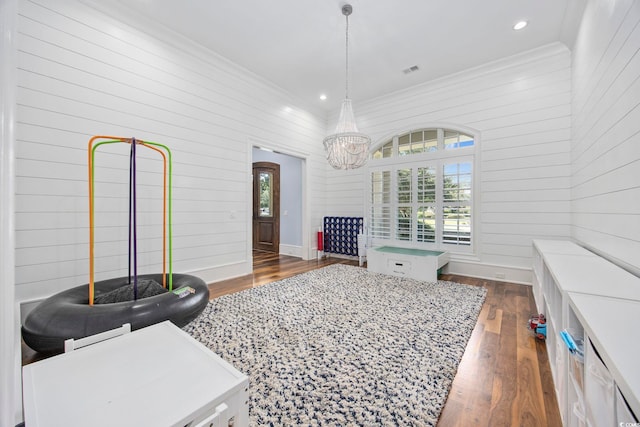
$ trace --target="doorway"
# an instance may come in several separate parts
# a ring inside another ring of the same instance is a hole
[[[253,220],[253,249],[268,252],[279,253],[280,237],[280,165],[272,162],[255,162],[253,165],[253,212],[252,216]]]

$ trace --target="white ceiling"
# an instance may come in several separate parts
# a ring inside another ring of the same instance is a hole
[[[355,101],[369,99],[480,65],[501,58],[558,41],[571,47],[585,0],[349,0],[354,12],[349,18],[350,97]],[[288,91],[305,103],[324,109],[336,109],[345,95],[345,19],[340,8],[348,1],[340,0],[117,0],[118,6],[180,33]],[[511,28],[518,20],[529,20],[529,25],[518,33]],[[419,71],[407,74],[402,70],[418,65]],[[320,101],[319,96],[323,93],[327,95],[327,101]]]

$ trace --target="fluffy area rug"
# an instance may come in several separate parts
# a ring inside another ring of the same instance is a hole
[[[220,297],[210,302],[201,315],[183,329],[249,377],[249,408],[250,426],[435,426],[487,292],[484,288],[443,281],[431,283],[373,273],[361,268],[337,264],[252,289]]]

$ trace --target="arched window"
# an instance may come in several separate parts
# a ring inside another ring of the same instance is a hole
[[[451,250],[458,252],[473,252],[473,203],[476,138],[469,132],[440,128],[424,128],[399,134],[379,144],[373,152],[369,164],[369,190],[368,221],[370,233],[374,245],[396,243],[406,246]]]

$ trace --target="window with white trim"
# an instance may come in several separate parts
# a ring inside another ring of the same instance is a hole
[[[410,246],[471,252],[473,240],[473,203],[475,151],[475,137],[469,134],[450,129],[432,128],[409,131],[395,136],[382,144],[373,152],[369,167],[370,183],[369,212],[369,230],[374,244],[390,244],[396,242]]]
[[[372,235],[384,239],[390,239],[391,235],[390,231],[391,221],[390,205],[391,189],[390,171],[373,171],[371,174],[371,198],[370,203],[371,207],[370,214],[370,231]]]

